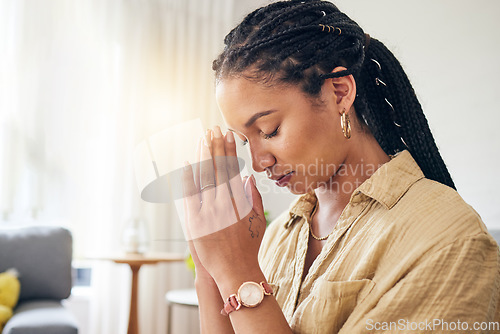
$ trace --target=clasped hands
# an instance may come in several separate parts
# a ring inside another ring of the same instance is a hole
[[[197,279],[213,280],[218,284],[234,275],[242,276],[249,272],[260,271],[257,259],[258,252],[266,226],[261,196],[256,188],[254,176],[242,179],[240,175],[235,142],[233,133],[229,130],[224,137],[219,127],[215,127],[213,131],[208,129],[206,137],[201,139],[198,145],[196,164],[190,165],[187,161],[184,168],[182,181],[184,194],[185,226],[185,232],[189,243],[189,247],[195,264]]]

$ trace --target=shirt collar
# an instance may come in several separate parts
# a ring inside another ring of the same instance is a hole
[[[363,200],[362,195],[372,198],[380,203],[388,209],[391,209],[414,183],[425,177],[418,165],[413,158],[408,150],[404,150],[391,157],[391,160],[381,166],[353,192],[350,199],[350,203],[358,202]],[[313,190],[295,200],[290,207],[289,211],[291,220],[297,217],[304,217],[308,219],[316,203],[317,199]],[[287,225],[293,224],[293,221],[288,221]]]
[[[306,217],[308,220],[317,201],[317,198],[313,190],[310,192],[305,194],[301,196],[296,200],[291,205],[289,210],[290,218],[301,217]]]
[[[351,202],[354,197],[360,193],[372,198],[384,205],[387,209],[391,209],[414,183],[425,177],[418,165],[413,158],[408,150],[405,150],[400,152],[389,161],[376,170],[374,174],[357,188],[351,197]]]

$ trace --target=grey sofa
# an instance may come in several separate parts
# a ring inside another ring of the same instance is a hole
[[[59,227],[43,227],[38,226],[10,229],[0,228],[0,273],[10,268],[15,268],[19,271],[21,288],[19,301],[13,316],[7,323],[2,334],[78,334],[78,327],[75,317],[62,304],[62,300],[68,298],[71,292],[72,284],[71,270],[72,252],[72,238],[69,230]]]

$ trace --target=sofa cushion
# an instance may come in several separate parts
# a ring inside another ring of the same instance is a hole
[[[72,284],[71,270],[72,250],[72,237],[68,230],[60,227],[48,226],[33,226],[13,229],[0,229],[0,272],[10,268],[16,268],[19,273],[19,279],[21,284],[20,301],[31,299],[64,299],[70,295]]]
[[[2,334],[78,334],[78,329],[77,322],[75,318],[68,309],[63,306],[60,301],[48,300],[37,300],[33,301],[27,301],[19,304],[15,311],[13,316],[7,323]]]

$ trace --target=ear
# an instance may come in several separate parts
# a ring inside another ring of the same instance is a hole
[[[330,79],[330,83],[333,87],[333,90],[336,98],[336,102],[339,107],[339,112],[342,112],[342,110],[350,110],[356,96],[356,83],[352,75],[348,75],[342,77]],[[343,71],[347,68],[340,66],[332,70],[332,73]]]

